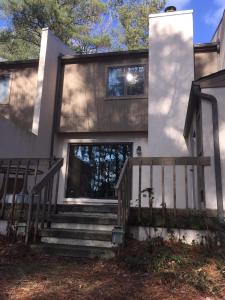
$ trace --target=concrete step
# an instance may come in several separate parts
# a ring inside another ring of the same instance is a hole
[[[67,238],[49,237],[42,237],[41,240],[42,243],[54,244],[61,245],[66,245],[81,246],[94,247],[111,248],[115,246],[111,241],[106,241],[92,240]]]
[[[57,211],[60,212],[80,212],[99,213],[112,213],[116,214],[117,212],[117,204],[95,204],[89,203],[91,204],[61,204],[57,205]]]
[[[113,227],[114,229],[114,225],[90,224],[69,223],[66,222],[52,222],[51,225],[51,229],[65,229],[82,230],[90,230],[105,231],[109,231],[111,234]]]
[[[41,237],[47,237],[62,238],[69,239],[90,240],[107,241],[111,241],[111,235],[112,237],[111,231],[88,230],[82,229],[74,229],[76,230],[70,229],[56,229],[52,228],[50,229],[45,229],[41,230]]]
[[[79,258],[105,258],[105,259],[114,257],[115,255],[114,251],[111,249],[107,248],[84,246],[59,245],[55,244],[45,244],[39,243],[41,244],[35,244],[31,245],[31,249],[36,253],[38,253],[42,252],[49,255],[65,256],[69,256]]]
[[[51,216],[51,222],[56,223],[68,223],[87,224],[92,224],[111,225],[115,225],[117,222],[117,215],[115,214],[111,214],[83,213],[59,213]]]

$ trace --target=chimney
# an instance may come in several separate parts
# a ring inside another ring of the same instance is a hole
[[[192,82],[194,78],[193,45],[193,11],[176,11],[176,8],[172,6],[166,8],[165,13],[153,14],[149,16],[149,79],[148,132],[149,156],[180,156],[188,154],[186,144],[183,135],[183,131],[190,90]]]

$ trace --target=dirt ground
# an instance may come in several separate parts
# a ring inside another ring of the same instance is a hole
[[[62,300],[99,299],[103,300],[108,299],[112,300],[127,299],[151,299],[155,300],[165,299],[200,300],[225,299],[225,259],[221,250],[207,251],[199,246],[192,247],[177,243],[166,243],[158,240],[147,243],[138,243],[130,241],[126,250],[122,252],[120,256],[109,260],[82,260],[71,258],[53,257],[33,254],[19,242],[11,244],[5,237],[0,236],[0,299],[20,300],[41,299]]]

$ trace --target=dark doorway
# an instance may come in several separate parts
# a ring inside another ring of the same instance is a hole
[[[110,199],[115,199],[114,187],[117,182],[124,163],[127,157],[131,155],[132,149],[132,143],[122,143],[118,144],[69,144],[69,154],[68,175],[66,197],[69,198],[78,198],[83,197],[87,198]]]

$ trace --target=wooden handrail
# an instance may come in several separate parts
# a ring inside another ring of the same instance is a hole
[[[120,186],[125,173],[126,169],[128,165],[129,161],[129,159],[131,158],[127,157],[124,164],[122,169],[118,180],[116,186],[115,184],[115,189],[117,192]]]
[[[192,165],[205,166],[210,166],[211,161],[210,157],[132,157],[134,158],[130,158],[130,161],[133,166],[138,165],[149,165],[147,166],[154,165],[162,165],[167,166],[172,165],[170,166],[177,165],[187,165],[194,166]]]
[[[53,166],[45,175],[36,185],[32,188],[31,193],[35,194],[40,192],[42,189],[49,181],[53,176],[53,175],[57,173],[58,170],[62,167],[63,163],[63,159],[59,159]]]

